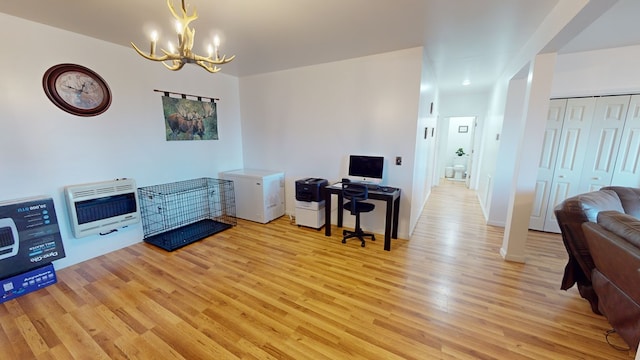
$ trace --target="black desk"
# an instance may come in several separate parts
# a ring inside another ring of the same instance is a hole
[[[384,186],[380,188],[387,188],[389,191],[375,190],[368,190],[369,199],[376,200],[381,200],[386,202],[385,233],[384,250],[390,251],[391,247],[391,238],[397,239],[401,189]],[[325,186],[325,236],[331,236],[331,203],[332,195],[338,195],[338,201],[337,226],[342,228],[343,218],[343,201],[341,183]]]

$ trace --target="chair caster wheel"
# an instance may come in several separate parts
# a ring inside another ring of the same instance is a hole
[[[372,236],[372,241],[375,241],[376,240],[374,236]]]
[[[342,242],[344,244],[346,244],[346,239],[343,239]]]
[[[365,243],[363,241],[361,244],[361,247],[365,247]]]

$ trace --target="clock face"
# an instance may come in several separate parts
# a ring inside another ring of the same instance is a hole
[[[102,103],[105,95],[101,86],[91,77],[82,72],[74,71],[68,71],[58,76],[55,82],[55,89],[61,99],[70,105],[78,108],[88,110],[93,109]]]
[[[45,92],[51,101],[63,110],[76,115],[83,116],[90,116],[97,115],[105,111],[110,106],[111,100],[111,96],[110,91],[106,83],[99,75],[87,68],[78,65],[68,64],[61,64],[51,67],[45,74],[43,78],[43,85]]]

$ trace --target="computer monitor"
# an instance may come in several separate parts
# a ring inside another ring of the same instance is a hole
[[[376,156],[350,155],[349,160],[348,177],[352,180],[376,183],[381,183],[383,178],[384,162],[384,157]]]

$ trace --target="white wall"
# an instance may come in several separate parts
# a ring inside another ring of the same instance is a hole
[[[499,80],[496,84],[491,95],[485,122],[482,131],[482,142],[477,156],[479,165],[475,167],[477,176],[477,193],[481,206],[486,218],[488,212],[494,187],[493,183],[497,164],[497,160],[500,144],[499,136],[502,130],[507,93],[508,82]]]
[[[434,165],[436,157],[436,138],[438,122],[437,123],[439,108],[439,91],[437,87],[437,79],[432,65],[428,56],[423,49],[422,66],[422,71],[420,89],[419,114],[415,134],[415,162],[413,176],[413,187],[411,201],[411,217],[409,221],[409,234],[413,233],[421,213],[433,187],[436,179]]]
[[[517,153],[511,149],[517,149],[521,138],[520,133],[523,125],[522,120],[524,113],[526,89],[527,89],[527,81],[524,77],[518,79],[514,79],[509,83],[507,104],[505,110],[503,126],[500,133],[499,149],[496,161],[496,171],[492,179],[493,187],[497,189],[509,189],[512,185],[513,179],[515,175],[515,168]],[[487,211],[486,215],[488,224],[498,226],[505,226],[505,222],[508,214],[509,196],[503,191],[492,191],[491,198],[486,207]]]
[[[552,88],[552,97],[556,98],[601,95],[632,94],[640,93],[640,68],[637,61],[640,56],[640,45],[560,55],[557,59]]]
[[[286,212],[295,214],[295,180],[307,177],[316,177],[336,181],[347,175],[348,154],[381,155],[385,157],[385,183],[402,189],[399,231],[399,237],[408,239],[415,156],[415,142],[420,92],[422,48],[415,48],[400,51],[247,77],[240,78],[243,150],[245,167],[285,171]],[[380,233],[384,232],[384,205],[379,201],[373,216],[362,217],[363,228]],[[402,166],[395,166],[395,156],[403,157]],[[346,216],[345,224],[352,222],[351,216]]]
[[[0,41],[10,55],[0,57],[0,104],[3,114],[0,120],[3,130],[0,134],[0,162],[2,169],[0,180],[0,200],[9,200],[38,195],[49,195],[54,201],[67,258],[54,262],[58,269],[141,241],[143,236],[141,224],[137,224],[107,236],[92,236],[76,240],[71,234],[63,194],[63,186],[125,177],[135,179],[138,187],[200,177],[216,177],[219,171],[242,167],[242,152],[238,78],[218,73],[214,75],[190,65],[178,72],[167,71],[161,64],[144,60],[132,49],[0,14]],[[97,72],[107,81],[113,95],[111,107],[103,114],[93,117],[78,117],[62,111],[52,104],[43,92],[42,76],[49,67],[61,63],[72,63],[85,66]],[[220,141],[166,142],[161,97],[153,89],[159,89],[218,98],[218,128]]]

